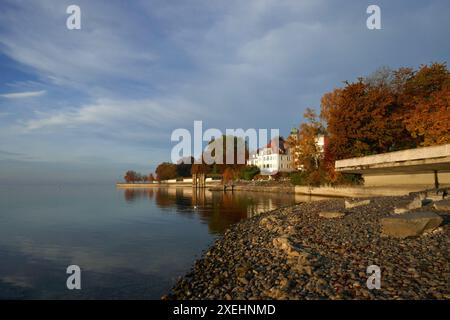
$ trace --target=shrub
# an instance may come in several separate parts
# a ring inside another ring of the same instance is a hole
[[[292,184],[297,185],[304,185],[308,184],[308,177],[306,173],[307,172],[294,172],[290,174],[290,180]]]
[[[260,173],[260,169],[258,167],[254,166],[244,166],[240,171],[239,175],[240,179],[247,180],[251,180],[257,175]]]

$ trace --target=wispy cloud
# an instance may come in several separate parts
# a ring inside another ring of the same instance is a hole
[[[366,2],[357,0],[342,1],[308,0],[225,0],[221,1],[197,0],[187,2],[137,0],[125,8],[122,2],[77,0],[82,10],[82,30],[69,30],[65,27],[66,7],[73,2],[69,0],[52,1],[48,0],[33,1],[3,0],[0,5],[0,66],[12,66],[0,71],[0,85],[3,89],[0,98],[0,146],[7,150],[26,150],[41,159],[57,158],[62,160],[101,155],[106,158],[129,162],[170,158],[170,132],[175,128],[191,128],[193,120],[204,120],[204,127],[229,128],[280,128],[282,134],[298,124],[305,107],[319,107],[321,95],[344,81],[369,74],[382,65],[416,67],[423,63],[449,60],[450,42],[441,41],[448,37],[450,2],[443,0],[422,2],[378,0],[382,13],[383,30],[371,31],[366,28]],[[41,95],[40,99],[19,99]],[[9,60],[1,64],[4,56]]]
[[[36,91],[18,92],[12,93],[0,94],[0,98],[1,97],[9,99],[17,99],[35,97],[41,96],[45,94],[46,94],[46,90],[39,90],[41,91]]]
[[[23,154],[21,153],[11,152],[3,150],[0,150],[0,155],[13,156],[22,156]]]

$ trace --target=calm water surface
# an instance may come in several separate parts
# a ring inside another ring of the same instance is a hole
[[[241,192],[229,193],[203,191],[195,192],[191,187],[179,188],[130,189],[125,190],[117,189],[113,186],[16,186],[10,187],[0,186],[0,299],[112,299],[116,298],[157,299],[171,288],[177,277],[187,272],[195,260],[229,225],[258,214],[264,211],[300,202],[313,200],[309,197],[279,194]],[[73,264],[80,266],[82,271],[81,290],[67,290],[66,285],[66,267]]]

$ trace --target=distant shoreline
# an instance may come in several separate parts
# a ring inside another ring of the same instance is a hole
[[[145,188],[166,187],[192,187],[192,182],[176,182],[172,183],[116,183],[116,187],[119,188],[127,189],[136,188]],[[210,183],[206,183],[206,188],[210,187],[214,187],[218,185],[219,182],[208,182]]]
[[[204,189],[211,191],[222,192],[238,192],[242,191],[255,192],[284,193],[308,195],[313,196],[338,197],[367,197],[390,196],[402,196],[407,195],[412,192],[417,192],[426,189],[423,185],[409,185],[387,186],[344,186],[330,187],[326,186],[318,187],[300,186],[268,184],[258,184],[250,183],[246,184],[240,183],[235,184],[232,191],[230,190],[224,191],[221,181],[207,182]],[[117,183],[116,187],[120,189],[136,189],[164,187],[192,187],[192,182],[168,182],[163,183]]]

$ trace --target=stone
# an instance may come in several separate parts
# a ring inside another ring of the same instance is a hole
[[[240,266],[236,268],[236,275],[239,277],[244,277],[250,269],[249,267],[244,265],[245,266]]]
[[[278,237],[273,239],[273,245],[278,249],[283,251],[290,257],[299,257],[300,255],[301,249],[293,244],[291,242],[288,237]]]
[[[421,208],[423,204],[422,201],[423,200],[419,197],[415,197],[412,201],[406,201],[395,206],[394,213],[397,214],[401,214],[409,211],[415,209]]]
[[[323,212],[319,212],[319,216],[323,218],[341,218],[345,216],[345,213],[344,213],[337,211],[321,211]]]
[[[282,290],[278,288],[271,288],[271,289],[266,291],[265,294],[272,299],[279,300],[286,300],[288,297],[286,293]]]
[[[443,200],[435,202],[433,206],[436,210],[441,211],[449,211],[450,213],[450,200]]]
[[[263,228],[270,230],[276,229],[278,225],[278,219],[272,216],[267,216],[269,217],[265,217],[260,220],[259,225]]]
[[[299,264],[293,266],[294,269],[301,274],[305,273],[311,276],[313,272],[313,268],[309,265],[307,265],[299,263]]]
[[[399,216],[392,216],[381,219],[382,235],[397,238],[417,237],[421,235],[425,232],[429,232],[439,227],[443,220],[440,216],[432,212],[410,212]]]
[[[349,200],[345,200],[345,207],[346,209],[350,209],[356,207],[362,206],[370,204],[371,201],[368,198],[367,200],[353,201]]]

